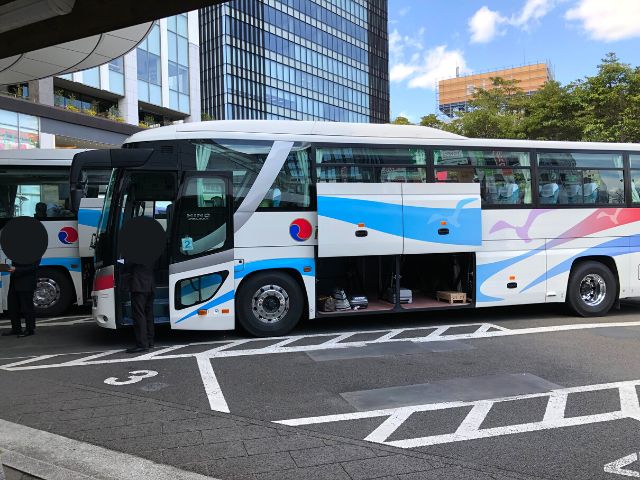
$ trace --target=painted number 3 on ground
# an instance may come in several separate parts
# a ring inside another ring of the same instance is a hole
[[[139,382],[144,379],[154,377],[159,373],[157,371],[149,370],[139,370],[130,372],[127,380],[121,380],[117,377],[110,377],[104,380],[105,384],[117,386],[134,384]]]

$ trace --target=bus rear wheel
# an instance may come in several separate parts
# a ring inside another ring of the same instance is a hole
[[[608,267],[600,262],[592,261],[587,261],[577,265],[573,269],[569,279],[567,294],[567,303],[570,309],[576,314],[583,317],[594,317],[606,315],[615,303],[617,291],[617,287],[614,275]]]
[[[292,330],[301,318],[304,310],[304,301],[303,292],[297,281],[289,275],[281,272],[265,272],[256,274],[243,282],[239,290],[236,303],[239,323],[243,329],[253,336],[262,337],[283,335]]]
[[[36,289],[34,293],[34,303],[36,315],[40,317],[53,316],[59,315],[67,311],[73,301],[73,286],[68,277],[62,272],[58,270],[49,268],[44,268],[37,271],[37,280]]]

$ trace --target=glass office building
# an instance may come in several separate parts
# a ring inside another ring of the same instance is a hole
[[[203,114],[215,119],[282,119],[385,123],[389,122],[388,41],[387,32],[387,0],[233,0],[224,4],[200,9],[201,96]]]

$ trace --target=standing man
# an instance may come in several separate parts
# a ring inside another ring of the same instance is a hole
[[[125,272],[129,273],[130,277],[130,295],[132,312],[134,323],[135,338],[136,342],[135,346],[126,350],[127,353],[135,353],[147,351],[149,348],[153,348],[155,335],[153,306],[154,304],[154,292],[155,282],[153,269],[149,266],[130,262],[128,265],[125,258]]]
[[[0,246],[12,263],[8,270],[10,274],[10,283],[8,299],[12,330],[2,333],[3,336],[16,335],[20,337],[27,337],[35,334],[35,308],[33,302],[33,298],[37,283],[37,270],[48,244],[48,236],[45,228],[39,220],[31,217],[18,217],[9,221],[0,234]],[[21,317],[25,317],[26,325],[26,330],[22,332]]]
[[[30,336],[35,334],[35,309],[33,301],[34,294],[37,282],[37,275],[38,263],[23,264],[15,263],[9,268],[10,276],[10,283],[8,297],[8,306],[12,329],[7,332],[3,332],[2,336],[16,335],[20,338]],[[25,331],[22,330],[21,321],[21,317],[25,318],[26,327]]]
[[[146,351],[154,346],[154,292],[155,282],[154,265],[166,247],[166,235],[162,226],[154,219],[147,217],[137,217],[126,221],[119,235],[119,244],[121,249],[122,259],[118,261],[123,265],[123,272],[129,274],[129,280],[128,284],[130,295],[136,345],[126,350],[127,353],[137,353]]]

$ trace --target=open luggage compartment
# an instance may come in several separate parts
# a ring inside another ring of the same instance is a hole
[[[437,309],[470,306],[473,302],[474,283],[473,277],[475,253],[439,253],[439,254],[370,256],[317,258],[317,310],[320,315],[333,314],[370,313],[397,310],[396,300],[397,280],[399,276],[400,295],[399,309]],[[463,293],[466,297],[465,301],[452,303],[437,300],[437,292],[450,292]]]
[[[321,314],[345,314],[359,312],[389,311],[394,309],[395,305],[384,299],[385,292],[393,284],[396,267],[396,256],[364,256],[359,257],[322,258],[317,259],[317,311]],[[333,311],[325,305],[327,297],[333,298],[337,308]],[[340,290],[345,293],[349,307],[342,303]],[[366,297],[366,305],[362,297]]]
[[[403,309],[417,309],[440,308],[470,305],[473,301],[474,283],[473,285],[474,253],[444,253],[442,254],[406,255],[401,257],[400,270],[400,282],[403,289],[412,290],[412,302],[400,304]],[[458,303],[448,303],[437,299],[437,292],[458,292],[466,294],[466,301]]]

